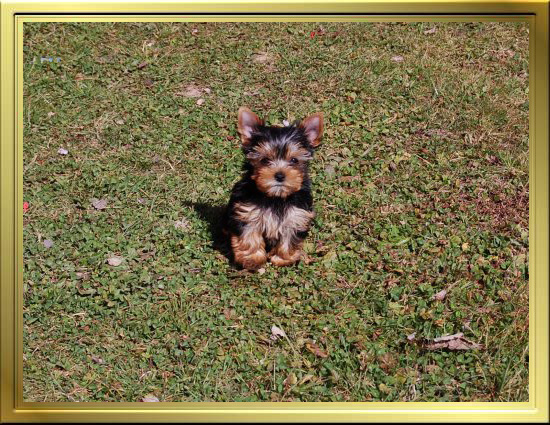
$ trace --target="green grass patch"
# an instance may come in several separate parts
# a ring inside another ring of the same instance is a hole
[[[24,200],[31,204],[24,217],[24,394],[27,401],[137,401],[149,393],[164,401],[528,401],[528,24],[496,23],[303,23],[26,23],[24,42]],[[308,260],[288,269],[267,266],[264,274],[236,270],[213,245],[211,228],[240,174],[241,158],[236,130],[237,107],[246,105],[275,125],[321,111],[325,114],[325,138],[311,166],[317,220],[305,245]],[[484,348],[462,352],[425,350],[422,341],[459,332]],[[284,330],[288,338],[276,341],[270,338],[273,324]],[[106,199],[106,209],[95,209],[91,199]],[[106,263],[112,255],[124,258],[120,267]],[[60,63],[39,63],[44,56],[61,57]],[[442,289],[449,291],[442,302],[432,299]]]

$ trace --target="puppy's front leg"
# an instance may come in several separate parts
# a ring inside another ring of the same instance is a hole
[[[311,221],[314,217],[314,213],[297,207],[292,207],[287,210],[285,217],[281,225],[280,239],[275,247],[270,253],[270,259],[273,264],[277,266],[285,266],[293,264],[300,260],[302,253],[302,247],[304,239],[310,226]]]
[[[299,261],[302,255],[302,251],[303,239],[293,234],[284,234],[278,243],[269,254],[271,263],[277,266],[286,266],[291,265]]]
[[[231,245],[233,250],[235,262],[244,268],[250,270],[257,270],[266,262],[267,258],[265,248],[265,243],[262,234],[256,229],[252,227],[245,227],[240,236],[234,235],[231,236]]]

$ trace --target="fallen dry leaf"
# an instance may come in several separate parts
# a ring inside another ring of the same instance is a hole
[[[106,208],[107,204],[107,200],[103,199],[92,198],[91,201],[93,207],[98,210],[102,210]]]
[[[91,355],[93,356],[91,357],[93,362],[99,364],[103,364],[105,363],[103,359],[100,357]]]
[[[463,337],[463,333],[456,333],[458,334],[448,335],[436,338],[432,341],[436,342],[440,342],[449,341],[454,339],[461,338]]]
[[[177,95],[181,95],[187,97],[200,97],[203,93],[205,90],[193,84],[189,84],[191,85],[186,86],[183,91],[176,93]]]
[[[260,52],[252,55],[252,61],[256,63],[266,63],[270,61],[271,61],[271,59],[270,55],[266,52]]]
[[[432,297],[432,299],[440,301],[444,300],[446,296],[447,292],[445,289],[443,289]]]
[[[205,103],[205,99],[201,98],[197,100],[196,104],[199,106],[203,105]]]
[[[115,267],[121,265],[124,259],[123,258],[123,257],[118,256],[115,256],[108,258],[107,261],[108,264]]]
[[[274,325],[273,325],[271,329],[272,335],[269,337],[273,340],[277,340],[278,338],[282,338],[286,337],[286,333],[280,328]]]
[[[145,249],[140,250],[139,256],[141,261],[147,260],[148,259],[154,257],[156,250],[152,249],[153,250],[149,250],[144,248]]]
[[[424,32],[425,35],[434,34],[436,33],[437,29],[438,28],[434,27],[425,31]]]
[[[379,363],[381,368],[387,373],[393,370],[397,364],[397,359],[389,353],[385,353],[382,355],[378,356],[378,361]]]
[[[76,272],[76,277],[81,280],[88,280],[90,277],[90,272]]]
[[[306,348],[312,353],[316,356],[318,357],[325,358],[329,355],[314,343],[306,343]]]
[[[459,350],[465,350],[480,349],[484,347],[480,344],[474,343],[464,338],[463,333],[457,333],[457,334],[435,338],[432,342],[425,344],[425,348],[429,350],[447,349],[452,351]]]
[[[147,395],[141,399],[141,402],[159,402],[159,400],[158,398],[154,396],[149,394],[150,395]]]

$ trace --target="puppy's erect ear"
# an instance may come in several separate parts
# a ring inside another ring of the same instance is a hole
[[[308,117],[301,122],[299,126],[305,133],[307,137],[309,143],[312,147],[316,148],[320,144],[322,136],[323,128],[323,113],[317,113]]]
[[[240,107],[238,111],[238,131],[241,137],[242,144],[245,146],[249,144],[253,133],[258,127],[263,125],[265,123],[258,116],[249,109],[245,107]]]

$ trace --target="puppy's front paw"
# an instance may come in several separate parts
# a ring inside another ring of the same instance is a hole
[[[252,271],[258,270],[260,268],[266,263],[267,259],[265,252],[258,252],[250,255],[242,256],[235,261],[245,269]]]
[[[248,270],[256,270],[266,263],[267,259],[264,242],[260,233],[249,233],[243,238],[233,235],[231,238],[231,244],[233,251],[235,263]]]
[[[300,260],[302,252],[300,251],[295,251],[292,255],[288,256],[281,256],[277,254],[270,255],[270,259],[271,263],[275,265],[280,267],[292,265]]]

